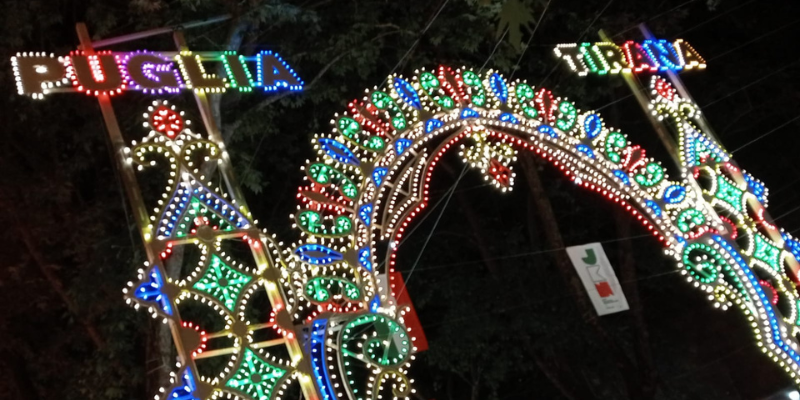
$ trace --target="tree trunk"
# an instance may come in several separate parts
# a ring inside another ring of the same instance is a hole
[[[636,266],[633,257],[633,247],[629,238],[621,241],[619,249],[620,275],[622,286],[630,308],[629,314],[634,330],[634,347],[638,368],[637,379],[629,378],[629,394],[631,398],[647,400],[654,398],[657,389],[658,379],[649,342],[649,334],[644,316],[638,289]],[[615,215],[618,237],[627,238],[631,236],[630,229],[630,216],[618,209]]]
[[[583,319],[592,329],[606,346],[607,350],[611,355],[615,364],[623,376],[637,373],[636,369],[623,350],[603,327],[586,293],[584,288],[567,255],[563,250],[565,246],[554,212],[539,175],[537,161],[534,155],[529,153],[523,153],[519,157],[529,188],[533,202],[536,207],[547,247],[556,251],[551,252],[556,266],[570,293]]]

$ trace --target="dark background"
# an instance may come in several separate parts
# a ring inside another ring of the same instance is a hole
[[[121,290],[145,259],[110,158],[102,119],[95,99],[79,94],[51,95],[41,102],[17,95],[9,59],[17,51],[45,51],[64,55],[77,46],[74,24],[85,20],[96,39],[230,13],[234,19],[186,33],[192,49],[202,50],[236,49],[245,55],[261,49],[275,49],[307,80],[307,91],[276,100],[260,94],[225,94],[220,104],[222,127],[250,204],[262,226],[281,237],[292,238],[288,216],[294,209],[294,189],[302,182],[299,167],[310,154],[309,137],[327,130],[332,115],[392,71],[408,75],[420,67],[444,64],[494,68],[508,76],[520,60],[514,76],[572,99],[583,109],[600,109],[609,125],[616,126],[677,174],[644,115],[619,77],[576,77],[551,54],[556,43],[596,40],[601,27],[618,41],[642,39],[635,24],[645,21],[659,38],[688,40],[708,62],[708,69],[681,75],[723,143],[742,167],[771,187],[769,210],[780,226],[793,233],[800,230],[797,121],[799,92],[797,83],[800,4],[789,1],[686,1],[562,0],[521,2],[534,21],[520,29],[520,41],[527,42],[547,6],[528,48],[513,42],[515,20],[526,16],[515,12],[509,34],[497,41],[504,1],[285,1],[137,0],[133,1],[3,0],[0,9],[0,110],[0,241],[0,391],[2,397],[28,399],[151,399],[157,383],[172,367],[159,362],[151,318],[124,305]],[[598,195],[579,190],[553,168],[541,166],[541,175],[566,246],[601,240],[619,276],[624,265],[636,274],[624,282],[626,294],[642,304],[639,310],[602,317],[600,326],[614,341],[602,341],[577,310],[572,292],[559,277],[547,239],[554,232],[543,227],[522,174],[513,193],[500,195],[470,171],[460,182],[437,226],[441,206],[432,209],[400,250],[398,267],[404,274],[431,346],[411,368],[420,399],[760,399],[788,389],[792,381],[760,352],[738,311],[720,312],[680,277],[655,240]],[[130,140],[143,135],[138,117],[152,98],[130,93],[113,100],[121,124]],[[458,157],[448,157],[434,176],[432,205],[442,198],[462,168]],[[164,36],[120,46],[114,50],[173,50],[171,38]],[[199,123],[190,95],[172,97]],[[161,190],[144,182],[144,190]]]

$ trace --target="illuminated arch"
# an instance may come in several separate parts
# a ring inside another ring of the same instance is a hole
[[[387,377],[407,387],[404,371],[408,364],[380,365],[362,355],[339,350],[349,338],[345,325],[369,315],[401,322],[403,311],[397,304],[387,270],[393,270],[396,246],[410,221],[427,207],[429,177],[442,154],[460,146],[460,156],[502,191],[511,189],[514,178],[513,165],[518,151],[532,151],[559,168],[575,183],[596,191],[628,210],[662,242],[666,251],[690,283],[707,293],[714,306],[726,309],[733,306],[747,315],[759,346],[798,382],[800,356],[797,352],[798,317],[797,268],[798,242],[763,219],[767,192],[763,184],[738,168],[721,146],[706,136],[692,121],[699,113],[697,106],[679,96],[664,79],[652,79],[652,110],[656,116],[673,120],[679,129],[681,176],[673,178],[640,147],[630,144],[624,134],[606,125],[596,112],[579,110],[571,101],[555,97],[548,89],[532,87],[520,80],[509,83],[498,73],[440,67],[433,71],[420,70],[410,80],[392,74],[383,88],[372,88],[362,99],[351,102],[343,114],[334,115],[332,132],[315,136],[312,142],[319,156],[306,166],[308,186],[301,189],[295,223],[303,238],[293,246],[291,266],[304,283],[327,279],[330,284],[313,286],[322,294],[295,292],[295,298],[312,310],[340,313],[319,324],[319,335],[340,341],[326,349],[336,364],[316,361],[324,397],[368,399],[382,390],[371,385]],[[344,284],[359,288],[358,300],[343,294]],[[314,320],[316,312],[297,312],[294,319]],[[361,381],[341,378],[360,370]]]
[[[407,225],[427,207],[429,178],[442,154],[453,150],[503,192],[512,189],[515,178],[513,167],[518,151],[532,151],[559,168],[577,184],[600,193],[627,210],[656,236],[689,283],[708,294],[709,301],[723,309],[734,308],[747,315],[759,346],[799,384],[800,361],[796,336],[800,331],[796,286],[800,243],[765,219],[768,191],[762,183],[739,168],[719,144],[707,137],[693,122],[700,110],[659,77],[652,80],[652,112],[677,126],[682,168],[678,177],[669,177],[663,167],[616,129],[606,126],[599,113],[579,110],[573,103],[519,80],[509,83],[499,73],[440,67],[433,71],[419,71],[410,79],[390,75],[385,88],[368,90],[363,98],[349,103],[345,113],[334,115],[332,131],[311,140],[318,156],[304,167],[306,183],[298,190],[299,207],[292,217],[301,239],[287,246],[257,229],[250,211],[203,176],[198,165],[225,157],[224,147],[192,131],[180,112],[166,102],[155,102],[145,115],[150,134],[127,150],[128,162],[138,164],[139,170],[168,161],[167,188],[150,215],[144,238],[161,247],[159,263],[146,265],[125,291],[128,301],[170,324],[181,363],[164,398],[190,399],[223,397],[280,399],[297,383],[308,400],[403,398],[413,390],[406,373],[415,351],[413,334],[404,327],[405,308],[398,306],[390,274],[396,255],[395,248]],[[199,251],[199,263],[184,276],[170,279],[164,267],[174,248],[182,247]],[[215,323],[200,327],[180,315],[193,303]],[[225,252],[228,242],[244,243],[253,255],[248,261]],[[211,374],[197,363],[210,356],[221,356],[225,362]],[[252,316],[259,299],[270,306],[268,316],[258,320]],[[205,345],[221,338],[229,342],[212,350]]]

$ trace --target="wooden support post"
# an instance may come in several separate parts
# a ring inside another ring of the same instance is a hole
[[[157,254],[152,247],[154,233],[150,231],[149,213],[143,200],[134,169],[128,161],[129,157],[125,153],[127,146],[119,126],[110,98],[107,94],[101,94],[97,97],[107,130],[117,168],[128,198],[128,202],[133,212],[135,220],[141,234],[148,260],[152,262],[158,259]],[[83,22],[76,24],[76,30],[83,50],[90,55],[95,54],[86,25]]]

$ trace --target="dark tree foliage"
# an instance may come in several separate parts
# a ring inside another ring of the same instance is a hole
[[[163,364],[152,321],[123,304],[121,289],[144,261],[139,240],[111,160],[102,119],[94,99],[77,94],[52,95],[40,103],[16,95],[9,59],[15,52],[36,50],[64,54],[76,47],[75,22],[85,21],[94,37],[103,38],[227,14],[231,20],[185,33],[192,49],[234,49],[246,54],[267,48],[279,51],[307,81],[305,93],[291,95],[227,94],[212,101],[250,203],[262,226],[284,238],[291,238],[289,215],[312,133],[327,131],[331,115],[393,72],[411,74],[417,68],[441,64],[492,68],[571,98],[584,109],[600,108],[610,125],[618,126],[676,173],[661,145],[620,78],[608,77],[577,78],[552,56],[552,47],[559,42],[596,41],[601,27],[617,41],[642,39],[635,25],[645,21],[659,37],[688,39],[709,62],[708,70],[685,75],[687,84],[728,148],[734,150],[798,115],[797,61],[793,50],[798,39],[796,3],[751,1],[451,0],[447,1],[329,0],[3,0],[0,29],[0,99],[3,146],[0,150],[1,263],[0,272],[0,392],[5,399],[150,399],[153,387],[173,366]],[[552,168],[527,158],[518,165],[517,188],[508,196],[495,192],[469,171],[448,201],[431,208],[401,248],[398,268],[403,271],[432,349],[419,355],[412,371],[421,399],[755,399],[786,389],[789,379],[761,354],[739,314],[713,310],[702,294],[685,284],[654,238],[599,196],[579,190]],[[602,241],[632,304],[632,311],[596,319],[580,310],[581,293],[568,285],[558,261],[564,252],[551,243],[577,244]],[[798,202],[795,121],[734,153],[740,164],[772,187],[771,212],[787,230],[800,229],[800,212],[792,214]],[[128,93],[113,103],[129,139],[140,136],[138,117],[151,98]],[[456,157],[447,157],[434,177],[432,205],[444,198],[463,167]],[[116,47],[120,50],[173,50],[171,37],[161,36]],[[193,114],[194,102],[184,95],[172,99]],[[155,183],[142,181],[145,191],[159,191]],[[538,179],[543,191],[528,189]]]

